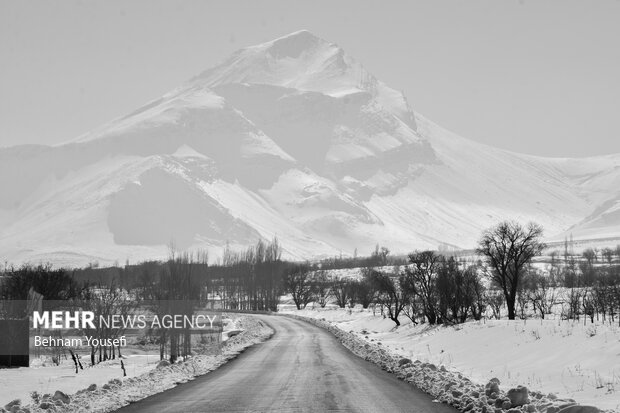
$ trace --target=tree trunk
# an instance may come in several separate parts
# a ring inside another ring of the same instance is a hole
[[[515,301],[516,301],[514,297],[507,297],[508,318],[510,320],[515,320],[516,316],[515,307]]]

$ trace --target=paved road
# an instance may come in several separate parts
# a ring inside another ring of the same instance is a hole
[[[456,409],[432,402],[430,397],[374,365],[353,355],[333,336],[324,330],[305,322],[284,317],[257,315],[277,332],[271,339],[249,349],[237,358],[211,373],[123,408],[118,412],[271,412],[378,412],[455,413]]]

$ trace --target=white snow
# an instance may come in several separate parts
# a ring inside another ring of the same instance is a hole
[[[39,398],[47,394],[53,395],[57,389],[70,396],[70,403],[59,407],[54,411],[73,412],[108,412],[113,411],[133,401],[139,400],[193,379],[216,369],[239,354],[246,348],[270,337],[273,332],[270,328],[250,317],[243,316],[226,319],[224,334],[225,344],[221,354],[209,355],[198,355],[176,364],[160,367],[156,367],[160,360],[158,354],[132,354],[123,358],[128,377],[123,377],[119,359],[103,362],[93,367],[86,367],[90,361],[83,358],[84,369],[77,374],[71,360],[65,361],[59,366],[43,365],[27,368],[0,369],[0,408],[14,399],[20,399],[22,406],[27,407],[33,412],[46,411],[31,399],[31,393],[37,391]],[[93,390],[85,390],[93,384],[97,387]]]
[[[69,395],[94,383],[100,387],[112,379],[123,377],[119,359],[103,362],[93,367],[89,367],[90,362],[89,357],[84,356],[80,358],[85,369],[76,374],[72,360],[63,360],[62,364],[58,366],[52,365],[51,360],[41,363],[37,360],[33,361],[34,366],[28,368],[24,367],[0,370],[0,405],[4,405],[14,399],[20,399],[25,404],[30,401],[32,392],[36,392],[41,396],[47,393],[52,394],[58,389]],[[125,356],[123,360],[128,378],[137,377],[153,369],[159,361],[159,354],[136,354]]]
[[[209,159],[209,158],[202,154],[198,152],[189,146],[185,144],[183,144],[171,155],[178,158],[188,158]]]
[[[572,233],[575,239],[620,237],[619,193],[620,181],[620,155],[579,159],[553,159],[517,154],[469,141],[446,130],[412,110],[404,95],[378,80],[338,46],[302,30],[269,42],[242,49],[220,64],[125,117],[113,121],[68,144],[51,147],[20,147],[0,149],[0,258],[13,263],[48,261],[58,265],[83,266],[93,262],[108,266],[117,261],[165,258],[171,239],[186,248],[208,249],[215,258],[228,240],[234,247],[252,244],[259,238],[279,237],[287,258],[310,259],[338,254],[351,255],[355,249],[366,255],[378,242],[396,253],[448,245],[457,248],[473,248],[482,230],[504,219],[540,222],[549,240],[560,241]],[[155,171],[163,171],[156,181],[180,198],[177,203],[148,183]],[[152,223],[165,225],[155,232]]]
[[[620,411],[620,356],[618,350],[620,343],[620,328],[617,323],[587,323],[555,319],[547,320],[488,320],[447,327],[442,326],[414,325],[402,317],[402,325],[396,329],[393,322],[381,316],[378,308],[375,316],[371,310],[309,308],[299,311],[290,309],[285,312],[329,322],[344,332],[352,332],[357,337],[369,343],[380,344],[390,354],[444,367],[450,372],[461,374],[478,384],[483,385],[493,378],[499,378],[502,390],[524,384],[530,391],[556,394],[559,398],[576,400],[580,404],[593,405],[606,410]]]

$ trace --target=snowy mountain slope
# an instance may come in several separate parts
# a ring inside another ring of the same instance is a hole
[[[288,256],[302,259],[372,249],[378,242],[397,252],[440,246],[473,247],[482,229],[503,219],[534,220],[544,225],[549,236],[572,230],[595,237],[599,234],[620,233],[617,211],[620,176],[620,156],[579,159],[547,159],[508,152],[469,141],[447,131],[412,110],[403,94],[384,85],[339,47],[302,30],[273,41],[240,50],[219,65],[204,72],[164,96],[69,143],[53,147],[21,146],[0,150],[0,258],[14,262],[46,260],[74,265],[165,257],[170,240],[183,249],[207,248],[216,256],[226,242],[239,247],[255,242],[259,238],[279,237]]]
[[[305,30],[301,30],[272,41],[243,49],[235,53],[231,57],[215,67],[205,71],[190,81],[190,84],[197,84],[208,87],[226,84],[265,84],[296,89],[302,91],[314,91],[335,97],[363,92],[371,93],[381,105],[397,116],[415,130],[415,122],[404,95],[388,87],[372,75],[358,62],[347,54],[338,45],[326,41]]]
[[[616,238],[620,238],[620,190],[617,190],[614,196],[608,199],[597,206],[592,213],[576,224],[570,227],[566,232],[572,234],[577,239]]]

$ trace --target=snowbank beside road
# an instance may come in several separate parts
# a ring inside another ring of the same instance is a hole
[[[485,387],[491,379],[498,379],[500,389],[505,391],[523,384],[530,389],[529,396],[533,411],[554,413],[556,409],[576,402],[596,406],[603,409],[620,411],[619,394],[616,389],[620,386],[620,367],[618,349],[620,342],[620,329],[614,326],[593,326],[563,321],[558,324],[558,320],[500,321],[473,322],[453,327],[434,327],[405,324],[396,329],[393,322],[369,311],[327,310],[307,310],[289,312],[307,318],[333,332],[356,354],[395,373],[443,401],[464,409],[484,410],[481,406],[502,407],[488,404],[491,400],[485,393]],[[414,360],[414,362],[398,366],[399,360]],[[484,402],[478,405],[481,396],[485,396]],[[507,393],[499,392],[503,398]]]
[[[200,355],[189,358],[185,361],[170,365],[165,361],[157,363],[157,367],[134,377],[116,378],[110,380],[101,385],[101,381],[93,380],[89,387],[87,380],[80,376],[81,390],[67,396],[65,392],[52,390],[63,388],[63,378],[50,384],[50,390],[46,396],[42,395],[36,404],[31,400],[21,400],[16,411],[41,412],[45,411],[66,412],[110,412],[128,404],[168,389],[214,370],[237,356],[247,348],[268,338],[273,334],[273,330],[260,321],[249,316],[240,316],[233,324],[239,333],[227,339],[221,353],[217,355]],[[2,403],[6,403],[6,395],[12,395],[10,379],[2,390],[3,399]],[[3,378],[11,374],[10,369],[0,372]],[[10,411],[10,403],[4,406]],[[39,369],[33,369],[35,375]],[[93,367],[94,372],[100,370]]]

